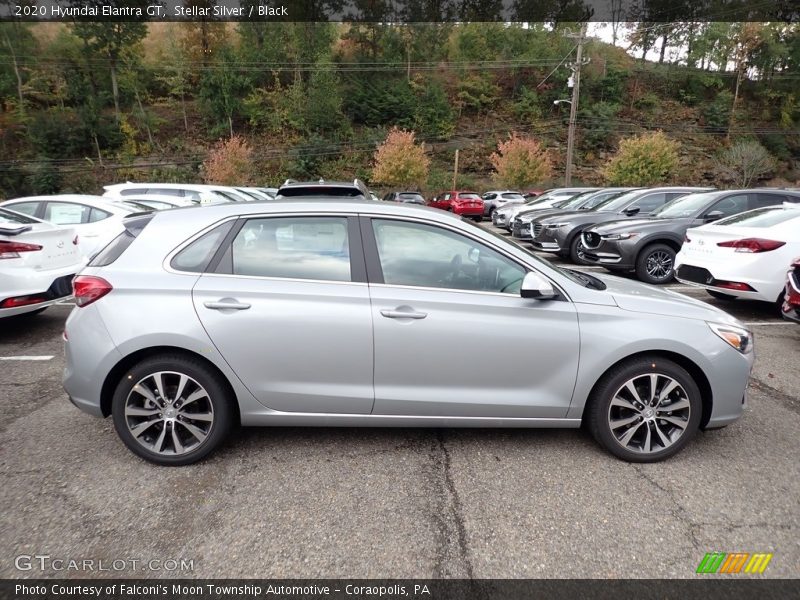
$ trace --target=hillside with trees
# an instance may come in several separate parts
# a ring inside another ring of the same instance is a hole
[[[98,193],[104,184],[125,180],[212,181],[274,185],[286,178],[362,178],[377,190],[399,184],[427,192],[452,186],[453,152],[460,150],[458,186],[482,188],[492,185],[546,185],[563,179],[569,105],[553,103],[569,97],[569,62],[574,59],[575,40],[562,35],[577,24],[427,23],[413,25],[313,23],[36,23],[0,23],[0,197],[72,191]],[[616,23],[610,44],[593,36],[583,48],[590,61],[582,70],[573,181],[595,184],[681,183],[726,186],[749,184],[795,185],[800,179],[800,26],[776,23]],[[645,166],[635,161],[641,152],[649,152]],[[402,161],[396,172],[388,156]],[[404,143],[417,159],[407,160]]]

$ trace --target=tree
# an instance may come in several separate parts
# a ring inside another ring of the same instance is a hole
[[[500,185],[515,188],[523,188],[549,179],[552,174],[552,164],[546,151],[539,142],[530,137],[521,136],[515,132],[511,132],[508,140],[498,143],[498,151],[490,155],[490,161],[495,170],[492,178]]]
[[[252,180],[252,149],[242,137],[235,135],[227,139],[218,141],[203,164],[204,182],[222,185],[249,185]]]
[[[118,73],[118,68],[123,52],[128,51],[147,35],[147,27],[145,23],[140,21],[122,22],[76,22],[72,27],[75,34],[85,41],[88,50],[97,54],[107,60],[110,72],[115,115],[116,120],[119,121],[120,115]],[[126,2],[125,6],[137,6],[144,11],[147,5],[144,0],[135,0],[131,2]],[[93,5],[98,8],[107,3],[97,0],[90,0],[89,4]]]
[[[230,136],[234,137],[233,120],[241,113],[243,106],[243,99],[249,91],[249,81],[241,74],[235,51],[226,45],[219,52],[213,67],[203,73],[200,85],[200,98],[205,113],[214,130],[218,133],[227,129]]]
[[[414,132],[403,130],[393,127],[389,132],[384,142],[379,146],[374,155],[373,160],[374,166],[372,174],[372,181],[395,187],[421,187],[427,179],[430,164],[430,160],[425,154],[424,144],[416,144]]]
[[[737,185],[741,187],[748,187],[757,179],[773,171],[775,163],[768,151],[759,143],[753,140],[738,142],[721,152],[716,161],[718,167],[734,179]]]
[[[634,186],[650,186],[666,182],[677,164],[678,160],[678,143],[667,138],[662,132],[658,131],[622,139],[618,152],[607,164],[604,171],[605,176],[611,185]]]

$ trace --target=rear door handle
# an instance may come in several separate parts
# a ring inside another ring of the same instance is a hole
[[[381,310],[380,312],[384,317],[398,319],[423,319],[427,317],[427,313],[411,311],[393,310]]]
[[[204,306],[209,309],[218,310],[224,310],[228,309],[233,310],[245,310],[250,308],[252,304],[246,303],[241,303],[234,301],[219,301],[215,302],[204,302]]]

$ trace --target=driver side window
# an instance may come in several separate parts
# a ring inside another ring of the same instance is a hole
[[[526,272],[524,268],[491,249],[467,237],[446,229],[419,223],[378,219],[372,221],[385,284],[507,293],[517,295]]]
[[[738,195],[728,196],[715,203],[706,213],[718,212],[722,213],[722,217],[732,216],[732,215],[748,210],[748,194],[740,194]]]

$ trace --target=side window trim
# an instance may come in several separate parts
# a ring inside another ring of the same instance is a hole
[[[453,233],[461,235],[496,252],[523,270],[527,273],[536,270],[514,257],[508,254],[501,249],[481,239],[475,238],[462,231],[437,223],[414,219],[399,218],[393,215],[360,215],[361,234],[364,246],[364,255],[366,263],[368,284],[391,285],[385,283],[379,253],[372,223],[373,220],[388,220],[411,223],[416,223],[440,228]],[[488,293],[493,294],[498,293],[504,296],[510,296],[506,293],[478,291],[453,288],[447,288],[416,286],[410,287],[418,287],[433,291],[468,293]],[[558,286],[553,282],[555,286],[559,289],[561,298],[556,298],[566,300],[567,296],[563,294]]]
[[[296,214],[290,216],[294,218],[311,218],[323,216],[329,217],[342,218],[346,220],[350,265],[350,281],[346,282],[331,280],[318,280],[330,283],[367,283],[367,273],[360,229],[357,216],[342,214]],[[290,215],[276,214],[274,215],[251,215],[239,217],[223,240],[209,264],[205,272],[216,274],[236,276],[233,272],[233,265],[232,252],[233,242],[248,220],[261,220],[271,218],[286,218]]]

